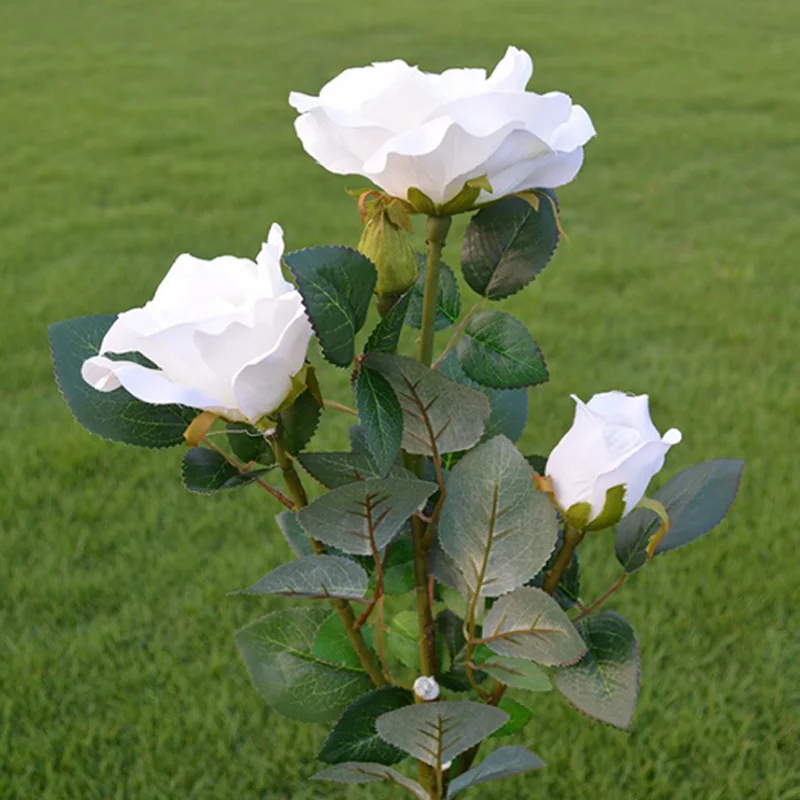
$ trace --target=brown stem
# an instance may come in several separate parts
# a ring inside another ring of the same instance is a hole
[[[244,465],[217,446],[206,436],[203,440],[207,447],[223,457],[242,474],[247,474],[250,470]],[[254,481],[290,510],[294,508],[294,503],[285,495],[279,490],[268,483],[259,477]]]
[[[358,416],[358,412],[354,409],[338,402],[326,399],[324,402],[324,407],[334,409],[354,416]]]
[[[588,606],[582,608],[580,612],[572,621],[575,622],[582,620],[591,614],[610,597],[623,586],[626,581],[628,576],[628,572],[623,572],[617,581],[605,591],[594,601]]]
[[[331,601],[341,620],[349,640],[366,672],[377,687],[385,685],[384,677],[373,652],[368,647],[361,631],[356,626],[356,619],[351,605],[348,601],[338,598]],[[293,507],[296,511],[308,505],[308,498],[301,480],[283,443],[280,438],[275,437],[272,441],[274,451],[288,488],[294,501]],[[312,538],[311,543],[316,554],[323,554],[328,551],[324,544]]]
[[[421,675],[434,676],[438,670],[435,643],[435,625],[429,600],[428,583],[427,552],[424,547],[423,541],[425,532],[424,523],[417,517],[412,517],[412,536],[414,548],[414,565],[416,600],[419,632],[419,650]]]
[[[567,524],[565,531],[564,538],[564,542],[561,548],[558,552],[551,568],[544,580],[542,588],[548,594],[553,595],[557,588],[564,573],[572,560],[573,553],[584,537],[584,533]]]

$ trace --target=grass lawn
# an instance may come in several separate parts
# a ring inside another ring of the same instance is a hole
[[[800,798],[800,568],[798,564],[798,371],[800,152],[798,148],[800,5],[796,0],[571,0],[555,4],[517,0],[367,4],[350,0],[103,0],[19,0],[0,4],[0,393],[4,417],[0,437],[0,798],[385,798],[392,792],[305,783],[326,730],[273,715],[252,688],[231,637],[234,629],[280,603],[225,595],[258,579],[288,555],[271,517],[278,510],[258,488],[211,498],[188,494],[179,484],[179,451],[143,451],[94,439],[73,422],[52,381],[45,326],[58,318],[128,309],[148,298],[177,253],[255,255],[272,219],[284,224],[289,247],[358,240],[360,222],[343,188],[361,183],[328,175],[301,151],[286,98],[290,89],[313,92],[343,67],[397,56],[435,71],[453,65],[494,65],[510,41],[533,52],[535,90],[563,89],[589,108],[599,131],[579,180],[560,194],[570,239],[535,285],[503,305],[527,320],[549,361],[552,382],[533,391],[524,451],[547,452],[572,419],[571,391],[584,397],[611,388],[650,393],[657,427],[682,429],[685,441],[670,454],[664,476],[707,457],[742,457],[749,466],[731,520],[693,547],[663,557],[635,576],[612,604],[638,629],[644,684],[631,736],[581,718],[557,693],[535,697],[535,718],[517,739],[538,751],[549,767],[533,776],[483,787],[480,798],[675,800]],[[585,595],[593,598],[617,576],[609,533],[586,544]],[[347,402],[346,374],[327,368],[321,377],[328,395]],[[315,444],[325,450],[343,444],[346,424],[338,420]]]

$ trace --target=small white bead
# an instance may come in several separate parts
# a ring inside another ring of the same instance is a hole
[[[413,688],[415,694],[421,699],[425,701],[431,701],[435,700],[439,697],[440,691],[438,684],[433,677],[421,676],[414,681]]]

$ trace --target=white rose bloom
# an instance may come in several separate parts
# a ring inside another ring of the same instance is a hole
[[[255,422],[278,408],[293,390],[292,377],[303,369],[311,332],[300,294],[282,277],[281,262],[284,247],[282,227],[274,223],[255,261],[224,255],[208,261],[184,254],[177,258],[152,299],[143,306],[121,313],[105,335],[99,355],[85,360],[81,371],[85,381],[99,391],[110,392],[121,386],[136,397],[149,404],[179,404],[212,411],[230,420]],[[138,352],[155,364],[155,370],[124,360],[112,360],[106,355]]]
[[[608,489],[621,485],[625,487],[623,516],[630,512],[641,500],[652,477],[662,469],[668,449],[681,441],[681,433],[674,427],[661,436],[651,421],[648,395],[633,396],[617,391],[594,395],[587,405],[573,395],[576,405],[573,425],[550,454],[545,472],[551,479],[556,500],[562,509],[567,510],[576,503],[589,503],[591,507],[590,521],[595,519],[603,510]]]
[[[589,115],[567,95],[556,91],[541,95],[524,90],[534,71],[530,54],[511,46],[488,78],[484,69],[450,69],[441,74],[426,73],[399,60],[345,70],[322,88],[318,97],[292,92],[288,101],[300,114],[294,125],[306,151],[333,174],[361,174],[392,195],[406,199],[408,189],[415,186],[440,206],[458,194],[468,180],[486,176],[494,192],[481,191],[479,203],[531,188],[555,188],[571,182],[581,168],[584,144],[596,134]]]

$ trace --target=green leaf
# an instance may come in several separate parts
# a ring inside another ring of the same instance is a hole
[[[332,766],[313,776],[310,780],[328,781],[349,784],[357,784],[379,782],[388,782],[406,789],[420,800],[429,800],[429,795],[417,782],[404,776],[390,767],[380,764],[365,762],[347,762]]]
[[[151,405],[138,400],[122,388],[109,392],[97,391],[83,380],[81,370],[84,360],[98,354],[104,336],[116,319],[116,315],[96,315],[55,322],[48,329],[56,380],[60,391],[76,420],[90,432],[105,439],[150,448],[160,448],[184,443],[183,433],[199,410],[176,405]]]
[[[535,754],[523,747],[517,746],[507,746],[499,749],[492,753],[478,765],[451,781],[446,797],[447,800],[451,800],[459,793],[465,789],[473,787],[483,783],[510,777],[544,767],[545,763]]]
[[[510,717],[503,727],[493,733],[490,738],[499,738],[520,732],[527,724],[533,716],[532,711],[519,702],[508,697],[503,697],[497,707],[506,712]]]
[[[351,445],[351,453],[358,455],[363,455],[367,456],[371,459],[370,451],[366,441],[366,435],[363,429],[360,425],[351,425],[348,430],[349,438]]]
[[[314,555],[300,558],[277,567],[255,584],[236,593],[241,594],[270,594],[288,596],[296,596],[319,599],[330,598],[340,598],[357,601],[365,596],[368,586],[368,576],[364,569],[349,558],[332,555]]]
[[[398,399],[390,383],[378,372],[366,366],[362,366],[355,381],[354,392],[361,425],[365,433],[373,460],[380,474],[385,475],[395,463],[398,457],[403,436],[403,413]]]
[[[450,267],[441,261],[439,280],[437,290],[437,304],[434,330],[439,331],[455,323],[460,315],[461,307],[461,302],[458,282],[455,275]],[[422,312],[426,264],[424,255],[418,254],[419,274],[416,284],[410,291],[410,302],[405,322],[415,329],[422,329]]]
[[[295,278],[307,312],[326,359],[337,366],[347,367],[352,363],[355,353],[355,335],[364,325],[378,275],[371,261],[352,248],[323,246],[287,253],[284,259]]]
[[[312,656],[327,662],[357,670],[363,669],[359,658],[352,645],[339,615],[328,611],[328,615],[319,628],[312,645]],[[362,634],[368,645],[372,647],[372,631],[368,628],[362,628]]]
[[[312,646],[320,627],[330,614],[329,610],[317,607],[300,607],[273,612],[236,632],[236,641],[253,683],[269,705],[282,714],[305,722],[322,722],[336,719],[348,704],[372,686],[370,679],[362,670],[332,664],[313,655]]]
[[[467,449],[475,444],[483,433],[490,411],[488,399],[480,393],[437,374],[412,358],[379,354],[369,354],[364,363],[383,375],[393,387],[403,411],[403,447],[408,453],[427,454],[432,453],[431,430],[440,454]]]
[[[383,713],[410,705],[414,703],[414,696],[410,691],[397,687],[383,687],[367,693],[356,700],[346,710],[326,739],[318,756],[321,761],[330,764],[337,764],[350,761],[362,761],[387,765],[395,764],[405,758],[405,752],[385,742],[379,735],[375,726],[376,719]]]
[[[317,429],[322,411],[322,407],[311,390],[307,390],[301,393],[290,407],[281,412],[278,418],[278,433],[289,453],[296,454],[303,450],[309,443]]]
[[[388,595],[397,595],[406,593],[415,589],[415,584],[413,544],[410,537],[406,538],[401,537],[392,544],[384,563],[384,593]]]
[[[275,463],[274,454],[262,432],[247,423],[228,423],[226,427],[228,441],[234,455],[245,465],[256,462],[269,466]]]
[[[482,439],[487,440],[498,435],[503,435],[515,442],[521,437],[527,422],[528,410],[528,388],[512,389],[494,389],[480,384],[470,379],[464,371],[455,353],[451,351],[440,365],[437,372],[460,384],[467,386],[484,394],[490,402],[490,414]]]
[[[587,648],[573,624],[554,599],[541,590],[531,587],[521,587],[495,601],[484,620],[482,632],[483,641],[491,650],[500,655],[527,659],[546,666],[574,664],[583,656]]]
[[[381,477],[380,473],[371,456],[363,454],[338,452],[306,452],[297,455],[297,460],[309,474],[320,483],[328,488],[338,488],[347,484],[368,479]],[[393,465],[389,471],[389,476],[414,480],[415,476],[409,471],[399,465]]]
[[[401,296],[387,314],[377,325],[370,335],[365,345],[364,352],[396,353],[400,337],[411,299],[412,289]]]
[[[497,708],[479,703],[466,701],[443,701],[430,703],[420,703],[383,714],[377,719],[376,728],[383,739],[429,765],[443,764],[482,741],[505,724],[508,718],[506,713]]]
[[[371,537],[377,550],[383,550],[400,532],[405,522],[439,488],[434,484],[422,481],[388,478],[384,479],[371,479],[346,485],[329,492],[298,512],[298,521],[310,536],[345,552],[360,555],[372,555]]]
[[[526,459],[536,474],[544,478],[546,471],[547,457],[539,455],[528,455]]]
[[[695,465],[678,473],[653,495],[653,499],[663,504],[671,521],[669,531],[655,549],[655,556],[686,545],[713,529],[726,515],[736,496],[744,467],[744,461],[733,459],[718,459]],[[648,542],[660,527],[660,521],[655,512],[643,508],[636,509],[618,523],[616,538],[616,556],[627,572],[631,573],[644,566],[647,560],[646,550]]]
[[[482,208],[472,217],[466,231],[461,254],[462,267],[465,279],[471,288],[480,295],[496,300],[512,295],[534,280],[551,259],[559,240],[558,222],[553,204],[542,196],[538,211],[527,201],[517,197],[509,196]]]
[[[307,534],[297,520],[296,515],[293,511],[287,509],[275,516],[275,520],[294,554],[299,557],[314,555],[313,547]]]
[[[586,643],[588,650],[578,663],[558,670],[556,674],[556,686],[579,711],[601,721],[623,729],[630,729],[639,689],[640,675],[639,653],[634,630],[626,620],[614,611],[602,611],[578,623],[578,631]]]
[[[490,659],[480,663],[480,670],[510,687],[537,692],[546,692],[552,689],[550,679],[546,673],[532,661],[516,658],[493,655]]]
[[[535,490],[531,468],[521,454],[507,438],[499,436],[478,447],[462,459],[450,474],[447,484],[447,495],[438,525],[439,543],[461,573],[470,591],[484,596],[497,597],[532,579],[544,565],[553,550],[558,534],[558,524],[556,512],[546,495]]]
[[[225,459],[223,455],[209,449],[198,447],[188,449],[183,456],[181,468],[183,483],[188,490],[200,493],[211,493],[223,490],[243,487],[253,482],[270,470],[266,469],[255,469],[242,473]]]
[[[547,381],[548,373],[541,351],[524,324],[509,314],[495,310],[480,311],[471,318],[456,346],[456,353],[467,376],[479,383],[496,389],[509,389],[535,385]]]
[[[416,613],[411,611],[401,611],[391,621],[387,638],[389,650],[396,659],[416,672],[420,670],[419,653],[419,632],[418,619]]]

